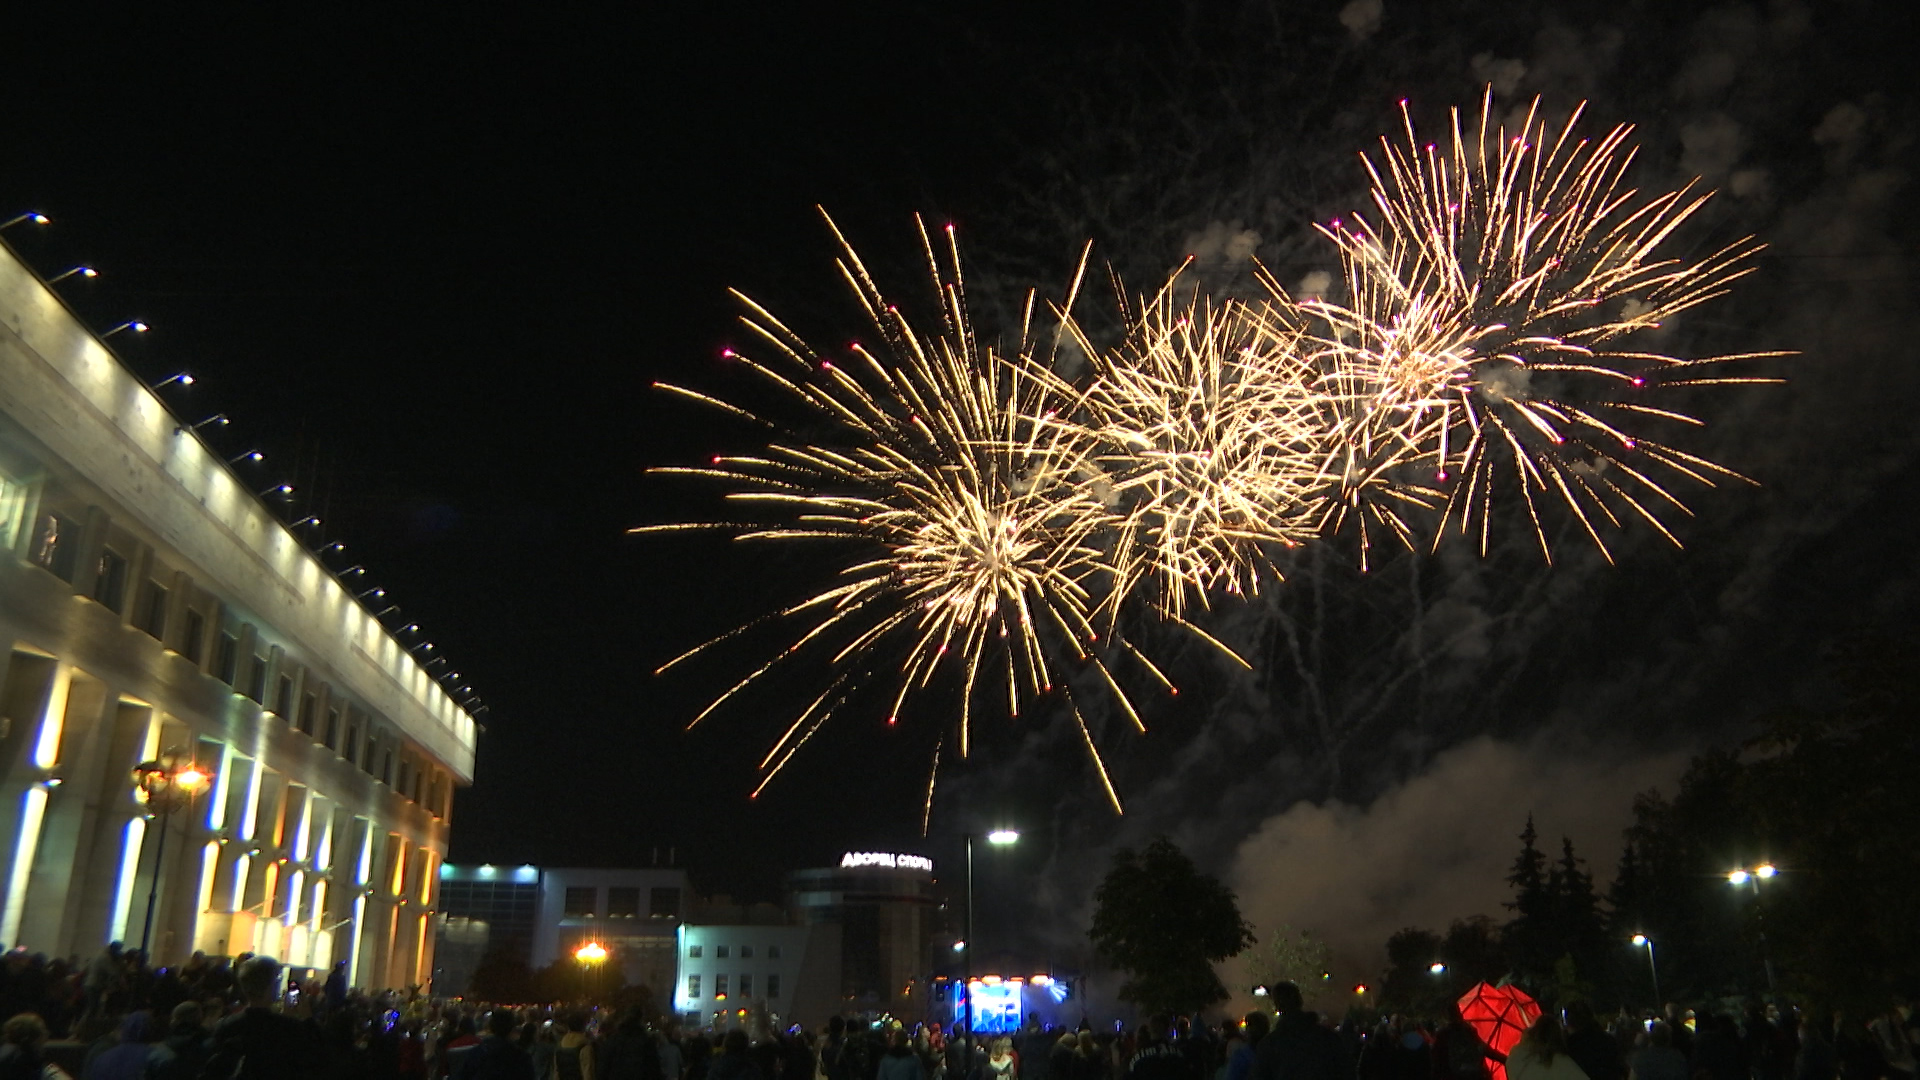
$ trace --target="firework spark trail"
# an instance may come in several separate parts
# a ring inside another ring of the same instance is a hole
[[[1028,294],[1015,349],[981,344],[970,321],[957,244],[919,231],[941,313],[935,330],[919,330],[884,297],[839,230],[840,269],[882,344],[838,366],[745,295],[743,323],[771,358],[725,354],[828,436],[800,437],[761,411],[678,386],[663,389],[770,433],[764,451],[659,471],[720,482],[744,520],[672,523],[633,530],[723,529],[741,540],[829,541],[857,552],[828,587],[672,659],[661,672],[761,627],[795,624],[792,642],[702,709],[695,725],[796,655],[820,654],[835,673],[762,758],[760,791],[879,668],[897,666],[889,724],[939,677],[957,676],[961,693],[953,742],[968,757],[976,687],[1002,679],[1009,716],[1028,699],[1059,690],[1117,813],[1122,805],[1068,679],[1083,670],[1144,731],[1113,664],[1127,659],[1173,694],[1167,675],[1117,631],[1124,607],[1139,604],[1246,667],[1246,661],[1187,617],[1219,594],[1246,597],[1277,574],[1267,552],[1356,532],[1363,569],[1378,533],[1416,551],[1429,526],[1437,546],[1455,523],[1487,552],[1494,510],[1518,499],[1549,562],[1545,502],[1563,503],[1610,560],[1603,532],[1640,518],[1677,544],[1661,513],[1688,511],[1669,485],[1678,477],[1708,485],[1739,474],[1641,434],[1646,424],[1700,426],[1698,417],[1647,400],[1659,389],[1779,381],[1718,373],[1730,362],[1788,354],[1767,352],[1680,359],[1648,345],[1665,320],[1727,291],[1761,247],[1747,238],[1692,262],[1662,252],[1708,198],[1691,187],[1643,198],[1625,184],[1633,153],[1624,126],[1593,143],[1575,135],[1580,109],[1555,130],[1532,107],[1514,134],[1490,124],[1491,92],[1472,130],[1454,112],[1448,146],[1422,145],[1413,126],[1368,162],[1375,212],[1319,229],[1337,249],[1346,283],[1339,300],[1296,303],[1262,267],[1263,297],[1213,300],[1173,275],[1134,306],[1116,279],[1124,332],[1117,346],[1099,348],[1073,315],[1089,257],[1084,251],[1044,351],[1034,345],[1035,294]],[[1055,364],[1063,342],[1090,358],[1090,375],[1069,381]],[[949,733],[941,725],[922,815],[925,830]]]
[[[854,671],[886,661],[899,665],[890,721],[897,719],[910,697],[951,669],[961,680],[957,741],[961,758],[969,755],[974,691],[998,669],[1010,715],[1066,677],[1063,663],[1087,663],[1132,710],[1100,654],[1090,581],[1100,566],[1089,532],[1097,522],[1071,478],[1082,453],[1072,429],[1045,421],[1063,403],[1030,355],[1029,326],[1011,356],[980,343],[968,314],[957,246],[950,233],[940,255],[922,223],[921,236],[941,309],[938,329],[923,333],[886,299],[839,230],[840,268],[882,344],[876,351],[854,342],[846,365],[826,360],[770,312],[743,296],[743,324],[773,355],[766,361],[729,349],[725,354],[811,420],[835,428],[832,439],[802,439],[759,412],[678,387],[666,389],[780,433],[757,455],[716,457],[709,467],[658,470],[720,482],[747,520],[645,526],[634,532],[719,528],[743,540],[854,541],[859,553],[830,587],[684,653],[660,668],[661,673],[757,626],[794,621],[801,627],[791,643],[714,699],[694,720],[695,725],[788,660],[805,652],[821,653],[839,672],[826,690],[797,715],[761,761],[762,788],[851,696]]]
[[[1085,444],[1093,473],[1084,481],[1085,503],[1103,540],[1104,566],[1111,578],[1107,616],[1117,619],[1120,605],[1147,588],[1157,613],[1180,622],[1189,604],[1205,609],[1213,592],[1255,594],[1262,569],[1274,572],[1263,551],[1267,545],[1294,546],[1314,537],[1323,460],[1320,403],[1301,355],[1302,326],[1280,322],[1283,308],[1231,300],[1217,305],[1182,286],[1178,269],[1151,299],[1142,298],[1127,335],[1114,350],[1097,350],[1077,322],[1063,314],[1063,325],[1094,363],[1093,376],[1064,421]]]
[[[1669,257],[1660,250],[1709,198],[1688,187],[1643,199],[1625,182],[1633,154],[1624,125],[1594,143],[1575,134],[1580,108],[1556,131],[1540,115],[1537,99],[1514,134],[1490,123],[1490,93],[1475,128],[1465,130],[1455,109],[1446,148],[1421,143],[1404,105],[1406,144],[1383,141],[1379,160],[1367,159],[1377,215],[1320,229],[1338,246],[1348,287],[1346,303],[1314,305],[1333,330],[1325,346],[1336,358],[1336,398],[1369,397],[1350,417],[1360,450],[1390,464],[1359,475],[1382,481],[1344,486],[1339,503],[1389,522],[1404,542],[1412,537],[1394,511],[1436,489],[1445,490],[1444,520],[1478,532],[1485,553],[1497,489],[1517,488],[1544,554],[1551,558],[1539,499],[1549,496],[1569,508],[1601,552],[1611,558],[1601,531],[1637,516],[1677,544],[1660,511],[1687,511],[1668,483],[1678,476],[1707,484],[1739,474],[1633,431],[1648,419],[1694,426],[1699,419],[1645,400],[1660,387],[1777,380],[1704,374],[1701,367],[1783,353],[1754,353],[1683,360],[1635,344],[1676,314],[1719,295],[1746,273],[1761,244],[1745,238],[1695,262]],[[1407,479],[1406,465],[1419,465],[1434,486]]]

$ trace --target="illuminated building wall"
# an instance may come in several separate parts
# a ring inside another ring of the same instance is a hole
[[[789,904],[796,922],[807,924],[829,923],[839,926],[841,937],[840,975],[845,1006],[853,1011],[884,1011],[900,1017],[919,1017],[927,1004],[930,946],[936,927],[937,907],[931,863],[916,856],[890,856],[893,865],[861,857],[871,853],[848,853],[840,866],[798,871],[787,877]]]
[[[57,955],[94,953],[111,939],[138,946],[161,830],[136,797],[129,770],[170,747],[192,755],[215,781],[193,807],[169,817],[152,940],[157,962],[180,962],[190,951],[270,953],[300,968],[347,960],[356,986],[400,986],[427,981],[432,939],[427,933],[454,786],[470,782],[476,723],[206,444],[186,429],[31,272],[0,244],[0,632],[7,646],[0,671],[0,942]]]

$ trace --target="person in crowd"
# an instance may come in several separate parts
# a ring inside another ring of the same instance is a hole
[[[1072,1075],[1074,1080],[1108,1080],[1110,1074],[1105,1053],[1091,1030],[1082,1029],[1078,1033],[1076,1039],[1076,1056]]]
[[[67,1076],[64,1072],[46,1060],[43,1048],[50,1036],[46,1024],[38,1014],[28,1012],[13,1016],[0,1025],[0,1080],[53,1080]]]
[[[1076,1033],[1070,1031],[1062,1033],[1054,1043],[1049,1053],[1048,1074],[1054,1080],[1075,1080],[1075,1074],[1078,1038]]]
[[[1568,1054],[1591,1080],[1627,1080],[1627,1063],[1619,1045],[1601,1026],[1590,1005],[1583,1001],[1572,1003],[1566,1010],[1566,1041]]]
[[[121,1017],[113,1044],[90,1056],[83,1072],[84,1080],[143,1080],[151,1050],[152,1015],[144,1010],[134,1010]]]
[[[280,995],[281,964],[269,956],[252,956],[239,966],[234,982],[245,1006],[242,1011],[221,1021],[213,1030],[211,1054],[202,1074],[217,1077],[235,1076],[243,1062],[249,1074],[276,1077],[307,1077],[319,1055],[316,1033],[312,1026],[277,1012]]]
[[[175,1006],[170,1014],[166,1038],[151,1047],[145,1065],[145,1080],[197,1080],[209,1054],[207,1035],[204,1026],[204,1011],[197,1001],[185,1001]]]
[[[879,1061],[877,1069],[877,1080],[926,1080],[926,1069],[920,1057],[910,1046],[904,1029],[896,1026],[889,1031],[887,1047]]]
[[[1190,1072],[1189,1062],[1172,1037],[1174,1033],[1171,1018],[1163,1016],[1154,1016],[1141,1026],[1137,1034],[1135,1050],[1126,1064],[1126,1080],[1200,1080]]]
[[[1019,1074],[1018,1059],[1014,1052],[1011,1038],[1002,1036],[992,1041],[986,1065],[986,1076],[991,1080],[1016,1080]]]
[[[708,1077],[712,1080],[767,1080],[749,1056],[750,1043],[745,1030],[734,1028],[726,1033],[722,1041],[720,1052],[712,1058],[708,1068]]]
[[[1269,988],[1269,1000],[1278,1014],[1276,1023],[1256,1049],[1251,1080],[1349,1080],[1355,1073],[1351,1060],[1338,1035],[1322,1026],[1317,1015],[1305,1009],[1301,992],[1293,982],[1281,982]]]
[[[486,1033],[453,1067],[450,1080],[547,1080],[536,1075],[532,1056],[514,1039],[518,1019],[510,1009],[496,1008],[487,1016]]]
[[[602,1040],[597,1070],[600,1080],[661,1080],[660,1054],[653,1037],[646,1029],[644,1019],[636,1009],[621,1017],[610,1035]]]
[[[1568,1050],[1566,1033],[1558,1017],[1548,1011],[1535,1019],[1509,1055],[1506,1063],[1509,1080],[1589,1080]]]
[[[576,1010],[561,1020],[556,1020],[553,1028],[556,1038],[553,1062],[553,1080],[595,1080],[595,1056],[592,1041],[587,1034],[588,1014]]]
[[[682,1036],[677,1024],[670,1024],[665,1029],[663,1038],[659,1039],[657,1047],[662,1080],[685,1080],[685,1067],[681,1044]],[[805,1080],[805,1076],[793,1076],[788,1080]]]
[[[1226,1062],[1225,1080],[1250,1080],[1258,1047],[1270,1031],[1271,1022],[1265,1011],[1257,1010],[1246,1014],[1240,1028],[1239,1046],[1230,1052]]]
[[[1916,1073],[1916,1050],[1911,1033],[1913,1012],[1904,998],[1899,998],[1888,1012],[1874,1019],[1868,1027],[1886,1067],[1890,1080],[1914,1080]]]
[[[1689,1080],[1689,1069],[1687,1059],[1673,1044],[1672,1027],[1665,1020],[1656,1020],[1648,1028],[1644,1045],[1636,1051],[1630,1061],[1629,1080]]]

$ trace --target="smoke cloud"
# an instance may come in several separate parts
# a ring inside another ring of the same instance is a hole
[[[1484,913],[1502,920],[1510,890],[1503,879],[1519,846],[1517,836],[1531,814],[1543,849],[1557,856],[1561,836],[1568,836],[1603,888],[1610,877],[1635,795],[1657,785],[1671,790],[1689,755],[1684,749],[1668,748],[1649,754],[1613,753],[1577,738],[1545,732],[1523,743],[1480,736],[1435,756],[1429,768],[1365,806],[1303,801],[1268,819],[1238,846],[1228,878],[1238,894],[1242,912],[1262,935],[1283,924],[1312,931],[1332,946],[1335,987],[1376,979],[1385,961],[1384,942],[1396,930],[1412,925],[1443,931],[1451,920]],[[1222,971],[1230,989],[1242,994],[1251,981],[1239,960]]]

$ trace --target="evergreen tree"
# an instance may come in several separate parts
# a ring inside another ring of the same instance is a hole
[[[1515,891],[1515,899],[1503,905],[1515,913],[1502,931],[1514,972],[1540,985],[1551,980],[1557,954],[1554,950],[1555,897],[1546,858],[1536,846],[1538,835],[1530,814],[1524,830],[1520,835],[1523,845],[1506,880]]]
[[[1573,966],[1572,982],[1590,1003],[1611,1003],[1614,997],[1611,977],[1614,966],[1609,960],[1613,952],[1591,876],[1581,869],[1583,861],[1577,857],[1570,838],[1563,836],[1563,853],[1553,875],[1557,882],[1554,898],[1556,943],[1561,957],[1570,958]]]

